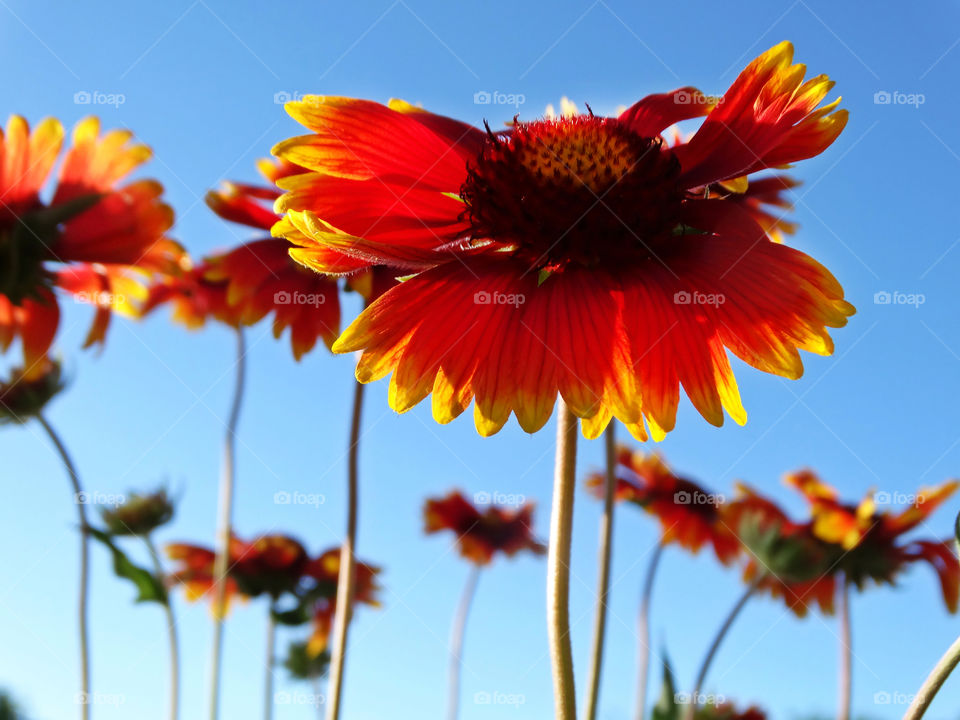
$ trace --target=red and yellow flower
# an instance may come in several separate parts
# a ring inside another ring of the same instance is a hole
[[[708,492],[695,482],[675,475],[659,454],[634,451],[621,445],[617,452],[616,483],[615,496],[617,500],[635,503],[659,520],[662,530],[662,544],[675,542],[695,554],[706,544],[710,544],[719,560],[724,564],[729,564],[740,555],[741,543],[722,518],[721,509],[723,498]],[[595,473],[587,478],[587,487],[595,495],[602,497],[606,479],[603,473]]]
[[[184,268],[178,273],[165,276],[149,287],[142,312],[145,316],[160,306],[169,304],[173,309],[173,319],[190,329],[198,329],[204,327],[208,321],[213,320],[237,329],[242,323],[242,309],[229,303],[227,299],[228,282],[221,280],[213,280],[209,279],[210,267],[209,261],[195,265],[185,258]]]
[[[227,283],[227,303],[238,312],[243,325],[254,325],[272,312],[274,336],[278,338],[290,327],[293,353],[298,360],[313,348],[319,337],[329,348],[339,334],[340,320],[340,306],[336,279],[315,273],[290,258],[289,245],[285,240],[269,237],[269,229],[281,219],[271,207],[280,194],[275,188],[228,182],[220,190],[207,193],[207,204],[222,218],[265,231],[266,237],[245,243],[227,252],[209,259],[208,280]],[[302,168],[287,162],[264,160],[257,164],[265,178],[273,182],[305,172]]]
[[[716,103],[692,88],[646,97],[615,118],[580,114],[519,123],[499,132],[480,129],[394,100],[388,105],[340,97],[307,97],[286,107],[311,133],[281,142],[273,151],[281,158],[311,171],[280,180],[287,193],[276,204],[287,217],[273,229],[298,247],[291,252],[296,260],[323,273],[347,274],[371,265],[386,265],[408,278],[373,302],[333,345],[336,352],[364,351],[356,374],[365,383],[392,375],[388,399],[395,410],[405,412],[432,393],[434,418],[448,423],[473,403],[479,433],[493,435],[514,413],[524,431],[535,432],[547,422],[559,394],[592,438],[615,416],[638,438],[661,437],[674,427],[680,386],[707,421],[720,426],[726,412],[740,424],[746,419],[726,350],[756,368],[792,379],[803,373],[798,349],[828,356],[834,348],[826,328],[843,326],[854,311],[833,275],[807,255],[767,238],[769,227],[754,211],[770,189],[749,201],[739,196],[759,172],[818,155],[837,138],[848,118],[836,101],[820,106],[833,85],[825,75],[803,81],[805,67],[792,63],[793,46],[783,42],[754,60]],[[668,147],[661,134],[680,120],[705,118],[689,141]]]
[[[481,511],[458,491],[454,491],[443,497],[428,499],[424,507],[425,533],[430,534],[450,529],[455,535],[457,547],[461,555],[471,562],[481,566],[489,564],[498,552],[510,557],[524,550],[540,555],[546,553],[546,548],[534,538],[532,529],[534,505],[528,502],[513,511],[493,504]]]
[[[329,588],[329,592],[320,597],[314,606],[312,623],[314,629],[306,645],[307,654],[314,658],[327,650],[330,635],[337,607],[337,591],[340,563],[340,547],[328,550],[308,563],[305,573],[319,584]],[[380,589],[376,579],[381,569],[367,563],[356,562],[356,579],[353,604],[361,603],[373,607],[379,607],[380,603],[377,594]]]
[[[32,132],[23,117],[12,116],[0,138],[0,303],[0,350],[5,350],[18,337],[22,346],[26,376],[41,372],[59,325],[60,311],[55,290],[59,289],[98,308],[85,344],[103,343],[112,312],[135,314],[137,303],[145,298],[144,283],[154,274],[167,272],[176,267],[182,254],[180,246],[165,236],[173,221],[173,210],[161,200],[163,189],[157,181],[143,179],[120,185],[124,178],[150,158],[150,148],[134,142],[132,132],[116,129],[101,135],[99,121],[92,117],[81,121],[73,131],[71,148],[64,155],[55,186],[48,201],[40,196],[63,146],[64,129],[56,119],[44,119]]]
[[[875,493],[871,493],[857,505],[848,505],[841,502],[835,489],[825,483],[812,471],[805,470],[786,475],[787,484],[799,490],[810,503],[813,516],[813,532],[824,541],[836,544],[844,549],[837,566],[861,590],[867,581],[892,584],[906,567],[915,562],[924,561],[931,565],[937,574],[945,604],[952,613],[957,611],[960,597],[960,567],[953,540],[903,540],[904,536],[922,523],[960,487],[960,482],[953,480],[933,488],[922,488],[912,499],[911,504],[898,513],[878,511]]]

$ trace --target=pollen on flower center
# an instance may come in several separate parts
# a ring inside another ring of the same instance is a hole
[[[638,136],[614,119],[585,115],[517,124],[509,134],[490,135],[478,158],[471,166],[460,194],[467,206],[463,216],[469,221],[473,240],[491,240],[511,246],[520,257],[539,268],[559,268],[570,263],[586,266],[611,265],[647,257],[647,243],[668,232],[674,225],[683,194],[677,182],[680,167],[671,151],[657,139]]]

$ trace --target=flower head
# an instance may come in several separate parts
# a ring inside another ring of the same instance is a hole
[[[274,316],[273,331],[278,339],[289,326],[294,355],[298,359],[313,348],[319,337],[329,347],[339,334],[340,308],[336,279],[316,273],[294,261],[290,256],[290,245],[285,240],[269,237],[269,229],[282,218],[272,210],[272,204],[280,194],[275,188],[227,182],[220,190],[209,192],[206,198],[208,205],[224,219],[262,230],[268,236],[251,241],[211,259],[206,278],[227,283],[227,302],[238,311],[243,324],[253,325],[272,312]],[[264,160],[259,165],[261,171],[271,183],[302,173],[304,169],[290,163]]]
[[[64,155],[55,188],[48,201],[40,196],[59,154],[64,136],[63,126],[55,119],[45,119],[32,132],[23,117],[11,116],[4,134],[0,135],[0,152],[4,159],[0,173],[0,259],[0,350],[4,350],[18,337],[22,344],[26,375],[44,372],[43,362],[58,330],[60,316],[56,288],[98,308],[86,344],[103,343],[112,312],[132,313],[144,294],[142,284],[150,275],[175,269],[183,250],[165,235],[173,220],[173,211],[160,199],[164,188],[154,180],[138,180],[119,186],[119,182],[151,157],[148,147],[135,143],[130,131],[114,130],[101,135],[99,121],[92,117],[81,121],[73,131],[72,146]]]
[[[101,516],[110,535],[130,535],[147,536],[157,528],[169,522],[174,516],[174,506],[165,489],[161,489],[149,494],[131,493],[122,504],[101,508]]]
[[[803,372],[798,349],[828,355],[834,349],[826,328],[843,326],[854,311],[833,275],[807,255],[768,239],[770,228],[754,212],[769,194],[741,200],[755,173],[818,155],[837,138],[848,116],[835,102],[820,106],[833,84],[823,75],[803,82],[804,66],[792,64],[792,45],[782,42],[749,64],[722,98],[714,102],[692,88],[646,97],[616,117],[574,114],[513,124],[504,131],[483,130],[395,100],[388,105],[340,97],[307,97],[286,107],[311,133],[279,143],[274,154],[311,171],[280,180],[286,192],[276,205],[287,217],[273,229],[296,245],[293,258],[320,271],[343,275],[372,264],[389,266],[407,278],[370,305],[333,345],[336,352],[363,351],[356,377],[366,383],[392,374],[388,399],[395,410],[405,412],[432,393],[434,419],[448,423],[474,402],[474,419],[481,435],[497,433],[513,413],[525,431],[536,432],[548,421],[559,393],[593,438],[616,416],[637,438],[661,437],[674,427],[680,386],[707,421],[720,426],[726,412],[740,424],[746,419],[726,350],[758,369],[795,379]],[[668,146],[661,134],[680,120],[705,117],[690,141]]]
[[[21,369],[14,369],[9,379],[0,383],[0,424],[11,423],[22,424],[40,413],[51,399],[64,388],[60,363],[52,360],[44,360],[30,374]]]
[[[960,481],[950,481],[934,488],[924,488],[911,498],[910,504],[898,513],[877,510],[877,495],[870,493],[859,505],[848,505],[841,502],[835,489],[823,482],[809,469],[786,475],[787,484],[798,489],[810,503],[813,516],[813,532],[822,540],[839,546],[844,550],[837,564],[851,583],[862,589],[868,581],[891,584],[908,565],[918,561],[925,561],[934,569],[941,584],[942,595],[950,612],[956,612],[960,595],[960,567],[953,540],[904,540],[904,536],[922,523],[960,487]]]
[[[676,475],[658,453],[634,452],[622,445],[617,452],[616,485],[615,496],[617,500],[636,504],[658,519],[662,528],[662,540],[664,544],[675,542],[695,554],[706,544],[710,544],[719,560],[724,564],[729,564],[739,555],[741,546],[736,536],[722,520],[721,508],[724,498],[707,492],[695,482]],[[594,473],[587,478],[587,488],[601,498],[606,480],[604,473]]]
[[[169,304],[173,309],[173,319],[190,329],[198,329],[204,327],[208,321],[214,320],[237,329],[242,323],[242,308],[230,304],[227,298],[228,284],[225,280],[210,280],[211,263],[206,261],[194,266],[190,261],[185,261],[184,267],[180,272],[166,276],[150,286],[142,314],[148,314],[163,305]]]
[[[546,547],[534,539],[532,527],[534,505],[528,502],[514,511],[490,504],[482,512],[457,491],[453,491],[444,497],[428,499],[424,508],[425,533],[431,534],[448,529],[455,534],[457,546],[461,555],[471,562],[481,566],[489,564],[498,552],[512,556],[525,549],[539,555],[545,553]]]

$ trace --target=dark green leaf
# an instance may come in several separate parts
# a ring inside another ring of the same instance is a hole
[[[652,720],[679,720],[681,710],[677,704],[677,696],[675,684],[669,660],[664,652],[663,671],[663,678],[661,688],[661,693],[657,703],[653,709]]]
[[[134,602],[156,602],[162,604],[168,604],[168,595],[162,580],[149,571],[134,564],[123,551],[119,549],[108,534],[94,528],[88,528],[90,535],[108,548],[113,556],[113,566],[115,574],[119,577],[130,580],[137,589],[138,594]]]

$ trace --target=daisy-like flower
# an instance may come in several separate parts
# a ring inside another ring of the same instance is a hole
[[[26,375],[44,372],[44,360],[59,327],[60,310],[55,292],[56,288],[98,308],[85,345],[103,342],[112,312],[135,314],[137,302],[144,298],[143,283],[153,274],[174,268],[182,254],[181,247],[164,235],[173,223],[173,211],[161,199],[163,187],[154,180],[139,180],[120,186],[123,179],[152,156],[148,147],[133,142],[129,130],[113,130],[101,135],[99,121],[92,117],[81,121],[73,131],[72,146],[64,155],[55,187],[46,199],[41,194],[60,152],[65,132],[57,119],[44,119],[32,132],[24,118],[12,115],[0,140],[0,350],[5,350],[18,337],[22,344]]]
[[[340,566],[340,547],[335,547],[310,560],[305,570],[305,574],[314,580],[325,591],[316,602],[312,616],[313,631],[306,645],[306,651],[309,657],[316,658],[327,651],[337,605],[337,583]],[[354,593],[353,605],[362,604],[379,608],[380,604],[377,594],[381,589],[376,580],[380,572],[379,568],[364,562],[356,562],[356,583]]]
[[[804,617],[812,605],[817,604],[824,614],[834,614],[840,548],[815,535],[813,521],[802,523],[794,521],[773,501],[744,484],[739,484],[737,497],[723,507],[723,522],[734,531],[747,552],[747,561],[744,568],[744,580],[749,583],[755,583],[758,591],[767,592],[771,597],[782,599],[788,608],[799,617]]]
[[[337,280],[308,269],[290,258],[288,241],[269,236],[269,229],[282,218],[273,212],[272,205],[280,194],[274,187],[269,187],[228,182],[219,191],[210,191],[206,197],[207,204],[222,218],[262,230],[266,237],[245,243],[234,249],[210,259],[206,279],[227,283],[227,303],[238,312],[243,324],[252,326],[271,313],[274,317],[273,332],[278,339],[289,326],[294,357],[298,360],[313,348],[319,337],[329,348],[339,334],[340,310]],[[257,165],[264,177],[274,183],[281,179],[303,173],[304,169],[290,163],[263,160]]]
[[[275,234],[294,228],[295,259],[322,272],[350,272],[348,263],[388,265],[407,278],[368,307],[334,344],[334,352],[364,351],[356,374],[365,383],[392,374],[388,399],[395,410],[405,412],[432,393],[434,418],[445,424],[462,413],[475,399],[474,418],[481,435],[497,433],[513,412],[524,431],[536,432],[548,421],[559,393],[589,438],[597,437],[615,416],[638,438],[661,437],[674,426],[680,385],[706,420],[720,426],[725,410],[740,424],[746,419],[726,350],[754,367],[792,379],[802,375],[800,349],[827,356],[834,349],[826,328],[843,326],[854,311],[831,273],[805,254],[769,240],[763,226],[733,190],[748,188],[754,173],[818,155],[838,137],[848,117],[834,102],[820,106],[834,83],[822,75],[804,81],[805,66],[792,64],[793,46],[783,42],[751,62],[716,103],[692,88],[646,97],[616,117],[569,115],[513,124],[507,131],[486,131],[394,100],[388,105],[341,97],[309,97],[286,107],[311,133],[279,143],[274,154],[311,171],[288,179],[277,209],[287,215]],[[699,117],[705,120],[689,141],[668,147],[661,134],[676,122]]]
[[[532,528],[534,507],[532,503],[526,503],[515,511],[489,504],[482,512],[458,491],[453,491],[444,497],[428,499],[424,508],[425,533],[430,534],[446,530],[454,532],[458,550],[464,558],[479,566],[488,565],[498,552],[510,557],[525,549],[541,556],[547,549],[535,539]]]
[[[898,513],[877,510],[877,499],[881,495],[870,493],[859,505],[847,505],[840,501],[836,490],[822,481],[810,469],[786,475],[787,484],[799,490],[810,503],[814,519],[813,532],[823,540],[844,548],[837,565],[851,582],[862,590],[867,582],[894,584],[899,574],[914,562],[925,561],[934,569],[940,582],[944,602],[951,613],[957,612],[960,595],[960,567],[953,540],[907,540],[903,537],[922,523],[960,487],[960,482],[953,480],[934,488],[922,488],[913,498],[911,504]]]
[[[302,545],[294,539],[283,535],[265,535],[248,542],[232,536],[229,548],[229,569],[225,585],[227,598],[236,597],[244,600],[266,594],[275,599],[286,592],[293,593],[304,576],[310,560]],[[213,602],[215,552],[205,547],[181,543],[166,545],[167,556],[181,565],[170,575],[170,582],[184,586],[188,600],[195,601],[208,595]]]
[[[142,314],[147,315],[162,305],[170,305],[173,310],[173,320],[192,330],[204,327],[208,321],[216,321],[233,328],[239,328],[242,323],[242,308],[230,304],[227,299],[228,284],[225,280],[210,280],[211,265],[208,260],[195,265],[189,260],[185,258],[181,272],[165,276],[149,287],[146,300],[143,305]]]
[[[705,545],[710,544],[720,562],[727,565],[739,556],[741,548],[740,541],[722,518],[723,497],[708,492],[699,484],[675,474],[659,454],[631,450],[625,446],[620,446],[617,451],[615,500],[634,503],[658,519],[662,529],[661,543],[665,545],[674,542],[695,554]],[[586,484],[591,493],[601,498],[606,480],[604,473],[593,473],[587,479]]]

